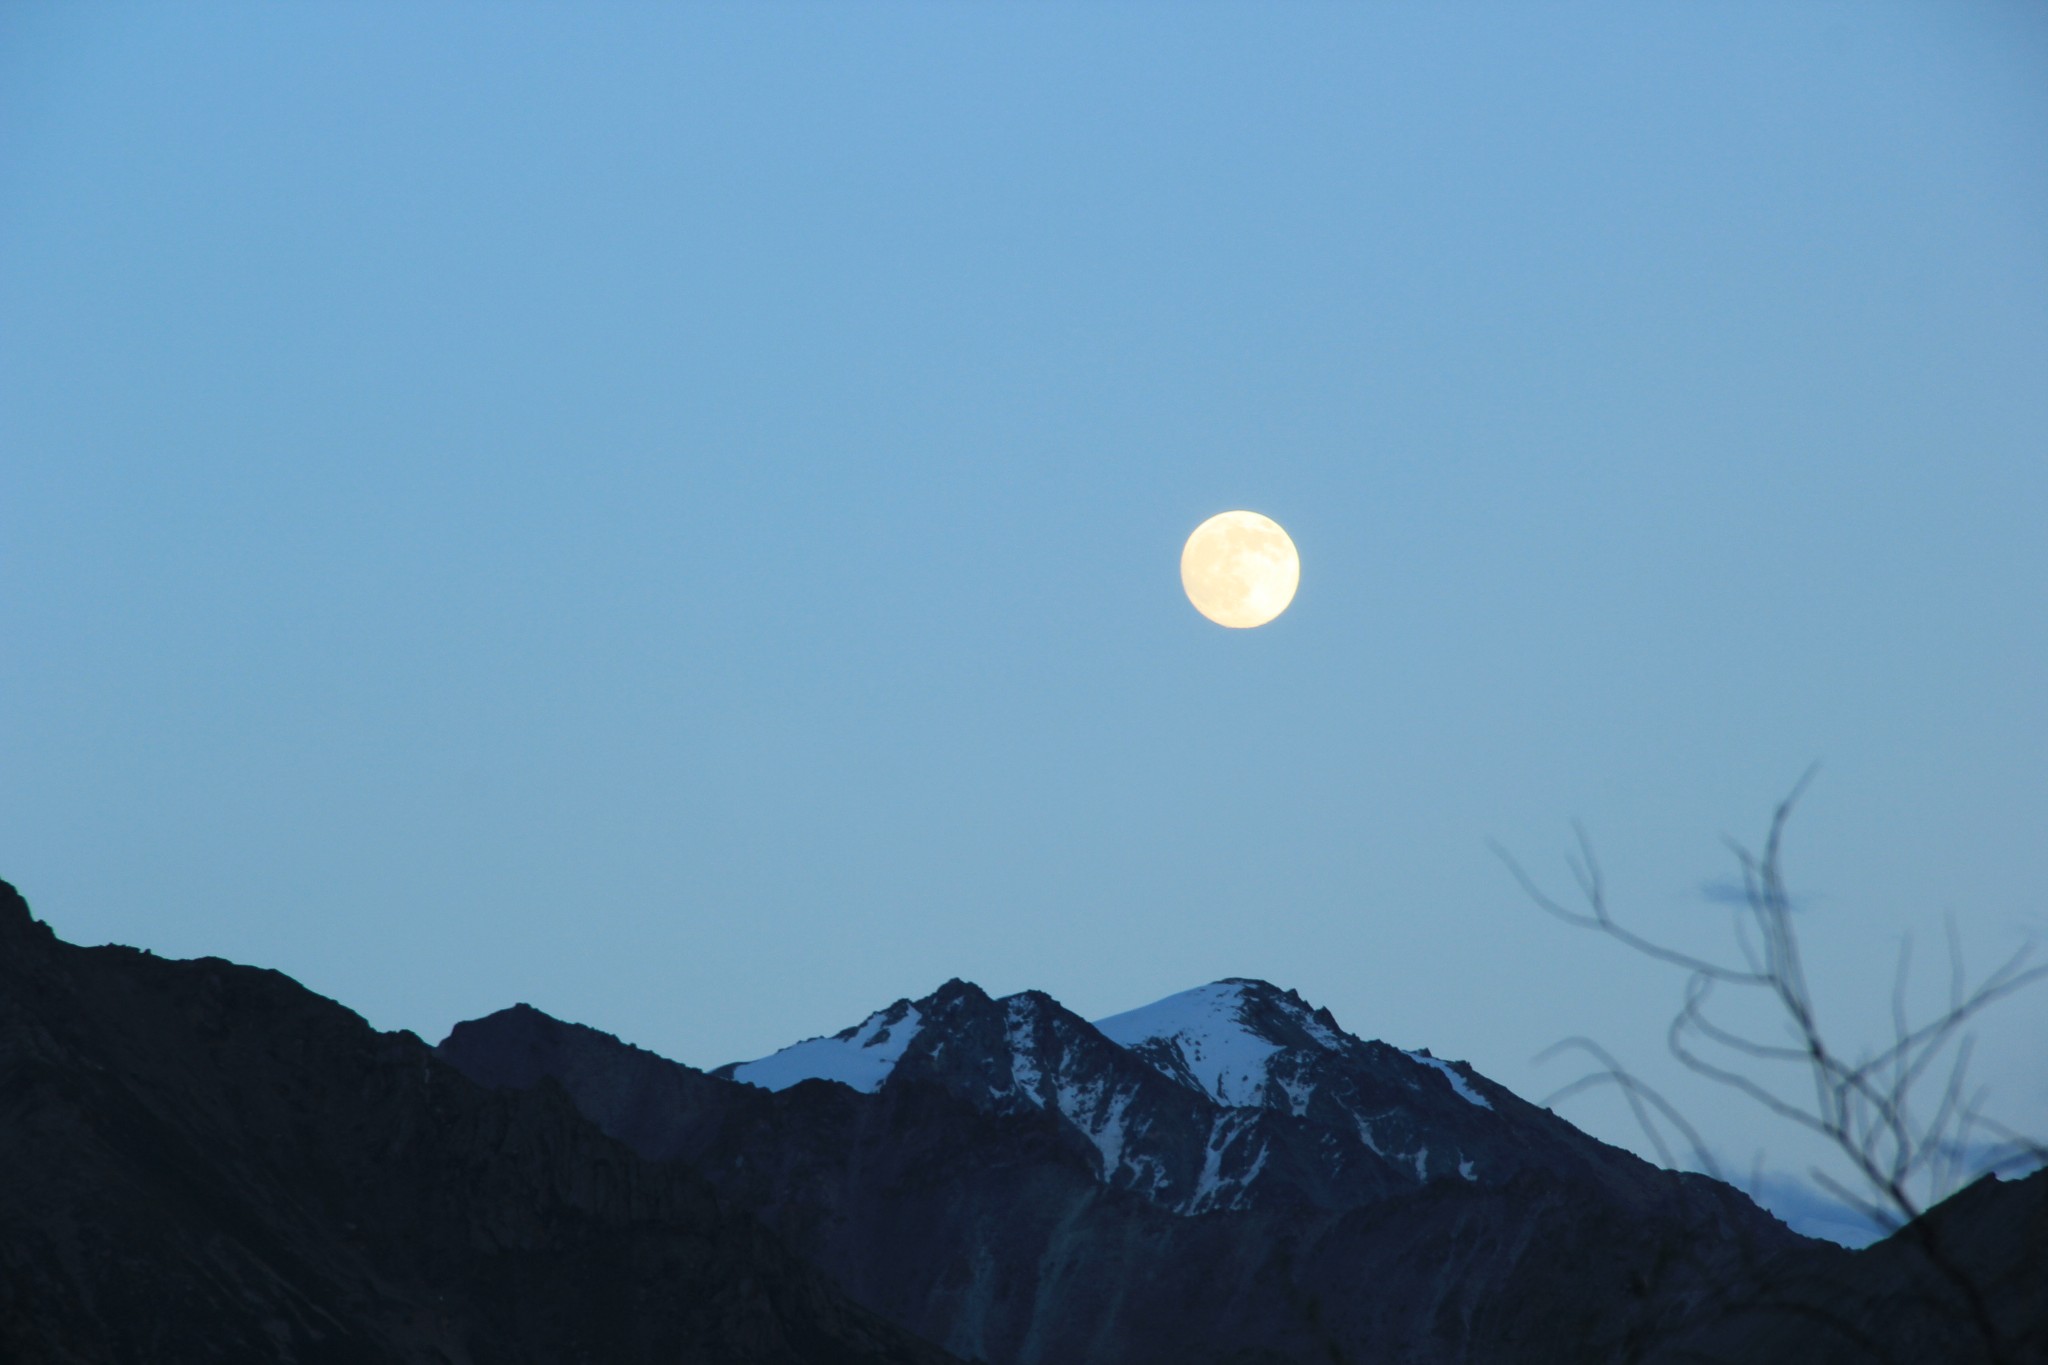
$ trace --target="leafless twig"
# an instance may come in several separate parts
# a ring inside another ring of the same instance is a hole
[[[1915,1023],[1908,1005],[1911,944],[1902,944],[1892,990],[1892,1039],[1887,1046],[1852,1061],[1825,1035],[1804,967],[1782,864],[1784,835],[1792,811],[1815,774],[1810,768],[1775,811],[1761,853],[1731,844],[1743,874],[1743,905],[1734,926],[1738,963],[1717,961],[1658,942],[1620,923],[1610,910],[1603,877],[1585,829],[1576,827],[1576,848],[1568,860],[1585,909],[1552,898],[1500,845],[1493,849],[1535,905],[1574,926],[1599,932],[1643,955],[1686,972],[1680,1005],[1667,1032],[1667,1049],[1690,1071],[1738,1093],[1774,1116],[1820,1137],[1848,1163],[1850,1182],[1816,1170],[1815,1182],[1889,1231],[1907,1228],[1937,1274],[1950,1284],[1984,1339],[1989,1359],[2000,1359],[1997,1335],[1979,1286],[1955,1263],[1922,1213],[1983,1170],[2048,1157],[2042,1145],[1988,1120],[1968,1077],[1972,1046],[1968,1028],[1986,1008],[2048,977],[2048,965],[2030,965],[2034,946],[2026,943],[1974,985],[1970,985],[1954,920],[1948,921],[1949,981],[1945,1007]],[[1705,1142],[1676,1106],[1590,1039],[1573,1038],[1545,1052],[1583,1051],[1598,1067],[1551,1098],[1560,1099],[1603,1084],[1617,1088],[1666,1166],[1673,1164],[1664,1129],[1680,1133],[1699,1167],[1719,1178],[1720,1170]],[[1762,1027],[1731,1026],[1724,1005],[1747,999],[1764,1004]],[[1994,1132],[2004,1145],[1993,1160],[1970,1161],[1973,1134]],[[1809,1098],[1786,1099],[1787,1081],[1796,1081]]]

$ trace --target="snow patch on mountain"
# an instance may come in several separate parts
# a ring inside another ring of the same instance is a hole
[[[1198,1211],[1214,1198],[1222,1182],[1221,1169],[1223,1154],[1236,1134],[1239,1118],[1231,1114],[1218,1115],[1212,1122],[1211,1131],[1205,1150],[1204,1164],[1197,1178],[1196,1188],[1190,1198],[1188,1206],[1189,1211]]]
[[[1243,1206],[1247,1187],[1263,1169],[1270,1153],[1270,1144],[1262,1142],[1246,1170],[1240,1175],[1224,1175],[1227,1159],[1242,1137],[1256,1131],[1257,1116],[1235,1109],[1217,1115],[1212,1121],[1203,1161],[1193,1193],[1176,1211],[1186,1214]]]
[[[1341,1033],[1326,1026],[1312,1013],[1303,1013],[1300,1017],[1299,1021],[1308,1033],[1325,1049],[1331,1051],[1342,1051],[1346,1040]]]
[[[1262,1104],[1268,1079],[1268,1065],[1280,1047],[1255,1033],[1244,1021],[1244,998],[1250,983],[1225,980],[1182,992],[1137,1009],[1094,1021],[1096,1029],[1113,1042],[1139,1053],[1173,1080],[1191,1077],[1208,1096],[1229,1107],[1252,1107]],[[1174,1062],[1185,1074],[1175,1075]]]
[[[1419,1063],[1436,1069],[1448,1078],[1455,1093],[1468,1102],[1481,1108],[1492,1109],[1492,1104],[1472,1088],[1467,1080],[1447,1063],[1425,1053],[1407,1052],[1407,1056]]]
[[[1352,1116],[1360,1139],[1364,1146],[1376,1155],[1383,1157],[1387,1155],[1376,1142],[1372,1125],[1367,1119],[1354,1114]]]
[[[1124,1091],[1114,1094],[1094,1127],[1084,1126],[1083,1131],[1087,1132],[1101,1155],[1101,1177],[1106,1183],[1111,1182],[1123,1163],[1122,1155],[1126,1132],[1126,1114],[1135,1092]]]
[[[1035,1003],[1028,995],[1019,994],[1004,998],[1006,1034],[1012,1080],[1013,1094],[1019,1095],[1035,1107],[1043,1108],[1044,1100],[1040,1092],[1043,1077],[1032,1050],[1032,1029],[1036,1014]]]
[[[878,1090],[925,1022],[916,1006],[905,1000],[869,1016],[863,1023],[831,1037],[814,1038],[789,1046],[767,1057],[735,1066],[730,1073],[733,1079],[773,1091],[780,1091],[809,1078],[836,1081],[868,1094]]]

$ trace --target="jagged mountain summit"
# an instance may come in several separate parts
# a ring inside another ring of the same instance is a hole
[[[523,1006],[457,1026],[438,1051],[476,1081],[519,1089],[557,1084],[602,1128],[650,1158],[687,1163],[838,1280],[860,1304],[957,1354],[1001,1365],[1130,1365],[1391,1359],[1569,1365],[1628,1359],[1767,1254],[1802,1242],[1737,1192],[1708,1178],[1663,1171],[1582,1133],[1464,1065],[1353,1036],[1291,991],[1232,978],[1091,1024],[1040,991],[998,998],[957,979],[918,1000],[899,1000],[843,1032],[706,1074]]]
[[[1090,1023],[1037,990],[994,999],[970,983],[954,980],[920,1001],[899,1000],[836,1035],[802,1041],[759,1060],[722,1066],[711,1074],[778,1092],[807,1081],[835,1082],[871,1094],[892,1083],[935,1084],[987,1113],[1038,1110],[1055,1117],[1089,1146],[1099,1180],[1186,1216],[1270,1200],[1350,1208],[1438,1178],[1497,1184],[1531,1165],[1636,1172],[1616,1154],[1462,1064],[1356,1037],[1290,990],[1248,978],[1229,978]]]

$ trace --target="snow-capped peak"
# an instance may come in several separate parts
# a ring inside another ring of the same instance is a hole
[[[755,1061],[719,1067],[713,1074],[778,1092],[815,1078],[871,1093],[901,1085],[934,1085],[990,1114],[1036,1112],[1053,1117],[1092,1146],[1097,1178],[1182,1214],[1250,1206],[1276,1178],[1283,1198],[1330,1199],[1342,1188],[1355,1192],[1458,1175],[1473,1181],[1499,1179],[1523,1163],[1522,1147],[1501,1137],[1503,1116],[1470,1068],[1347,1035],[1327,1011],[1264,981],[1231,977],[1090,1024],[1039,991],[993,999],[972,983],[951,980],[926,998],[899,1001],[834,1036],[807,1040]]]
[[[1136,1053],[1168,1077],[1199,1090],[1228,1107],[1255,1107],[1267,1103],[1272,1058],[1290,1047],[1329,1051],[1340,1050],[1343,1038],[1325,1012],[1312,1011],[1299,998],[1262,982],[1233,978],[1184,991],[1143,1007],[1095,1021],[1095,1027],[1110,1040]]]
[[[786,1047],[764,1058],[719,1069],[721,1073],[748,1084],[779,1091],[807,1079],[822,1079],[840,1082],[868,1094],[877,1091],[924,1024],[917,1006],[906,1000],[901,1000],[834,1036],[809,1039]]]

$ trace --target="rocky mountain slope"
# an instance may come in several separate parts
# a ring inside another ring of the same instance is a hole
[[[1241,979],[1221,982],[1094,1025],[1035,992],[998,1000],[957,981],[918,1001],[899,1001],[840,1034],[707,1075],[523,1007],[456,1027],[440,1052],[479,1082],[515,1088],[558,1082],[598,1124],[648,1156],[686,1159],[833,1275],[862,1303],[955,1351],[999,1364],[1414,1359],[1588,1362],[1627,1359],[1742,1282],[1746,1266],[1803,1243],[1733,1190],[1699,1177],[1672,1175],[1595,1141],[1465,1067],[1353,1037],[1288,991]]]
[[[496,1094],[468,1080],[410,1034],[384,1034],[279,974],[213,960],[167,961],[128,948],[67,946],[34,920],[14,888],[0,881],[0,1359],[15,1365],[186,1365],[191,1362],[363,1365],[752,1362],[768,1365],[942,1365],[950,1358],[860,1308],[685,1166],[652,1164],[599,1131],[554,1087]]]

